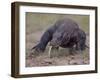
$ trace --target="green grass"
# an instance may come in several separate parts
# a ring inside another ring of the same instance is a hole
[[[48,14],[44,13],[46,14],[36,13],[27,12],[26,15],[26,33],[29,34],[34,32],[38,30],[41,30],[46,29],[54,24],[57,20],[65,18],[69,18],[72,19],[77,22],[82,29],[86,32],[90,31],[89,30],[89,16],[85,15],[69,15],[65,14],[67,15],[61,14]]]

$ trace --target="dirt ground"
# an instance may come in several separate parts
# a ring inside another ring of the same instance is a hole
[[[33,67],[48,66],[54,66],[69,65],[76,65],[89,64],[89,54],[85,53],[80,53],[70,54],[66,53],[67,51],[68,50],[63,50],[62,53],[59,53],[60,52],[62,51],[58,51],[58,53],[55,53],[50,54],[53,56],[51,57],[47,54],[49,53],[45,53],[33,54],[29,55],[26,59],[26,67]]]
[[[51,57],[52,55],[51,59],[48,53],[49,48],[49,44],[46,48],[45,52],[43,53],[34,53],[34,50],[31,51],[31,48],[37,44],[38,44],[39,41],[41,37],[47,28],[51,26],[58,20],[62,18],[68,17],[74,20],[80,25],[81,29],[83,29],[88,35],[89,33],[89,16],[73,15],[65,15],[49,14],[43,14],[27,13],[26,16],[26,61],[25,59],[26,63],[26,67],[32,67],[49,66],[53,66],[70,65],[84,65],[89,64],[89,59],[90,61],[89,56],[90,56],[89,52],[89,49],[87,49],[80,53],[79,52],[77,53],[78,52],[73,52],[73,54],[70,54],[68,50],[69,49],[64,48],[60,48],[58,51],[54,51],[52,52],[51,50]],[[87,37],[86,44],[89,45],[89,34]]]

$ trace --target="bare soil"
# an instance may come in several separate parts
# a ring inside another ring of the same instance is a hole
[[[68,49],[62,49],[55,52],[53,52],[52,51],[51,56],[49,56],[48,51],[47,49],[44,53],[38,53],[30,52],[30,55],[27,55],[26,60],[26,67],[33,67],[48,66],[54,66],[69,65],[84,65],[82,64],[86,65],[84,64],[89,64],[89,53],[85,53],[88,51],[86,50],[85,52],[79,53],[74,53],[72,54],[68,53]]]

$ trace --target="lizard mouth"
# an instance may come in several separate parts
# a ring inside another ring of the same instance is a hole
[[[50,46],[57,47],[61,46],[60,45],[60,43],[58,42],[52,42],[51,40],[50,45]]]

